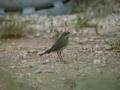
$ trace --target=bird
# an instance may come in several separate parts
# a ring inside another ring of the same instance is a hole
[[[51,53],[52,52],[57,52],[57,54],[61,61],[62,60],[63,62],[63,59],[61,55],[62,50],[68,45],[70,32],[66,31],[64,32],[60,35],[56,41],[52,46],[52,47],[40,54],[39,53],[40,56]]]

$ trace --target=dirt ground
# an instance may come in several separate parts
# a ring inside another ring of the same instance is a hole
[[[120,80],[120,54],[119,52],[115,52],[111,50],[109,45],[105,43],[104,38],[96,34],[95,29],[93,28],[84,28],[83,30],[81,29],[77,31],[77,33],[71,35],[70,38],[68,46],[64,49],[62,54],[63,58],[66,62],[67,63],[60,62],[58,57],[56,53],[53,53],[45,55],[40,57],[39,54],[40,53],[49,48],[51,47],[54,42],[51,38],[45,38],[42,36],[47,35],[50,37],[50,34],[46,34],[46,33],[41,31],[42,35],[38,37],[28,38],[30,37],[25,37],[20,39],[16,39],[8,40],[7,41],[1,40],[0,45],[0,67],[2,67],[8,70],[12,71],[16,73],[17,77],[22,78],[27,77],[27,80],[24,81],[31,80],[28,82],[32,83],[33,88],[21,89],[22,90],[74,90],[95,90],[93,89],[83,89],[78,86],[82,85],[84,88],[84,85],[82,82],[79,85],[79,78],[84,77],[90,76],[91,77],[89,78],[94,78],[93,74],[97,74],[101,76],[107,73],[109,77],[109,75],[114,75],[115,79]],[[101,88],[100,90],[108,90],[108,89]],[[109,90],[118,90],[118,88],[116,89],[112,89],[113,87]],[[80,79],[84,81],[85,78],[81,78],[83,79]],[[113,81],[112,79],[110,82]],[[97,90],[99,89],[94,89]],[[91,79],[90,80],[91,83]]]

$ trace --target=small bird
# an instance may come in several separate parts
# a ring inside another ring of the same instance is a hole
[[[40,54],[39,55],[41,56],[45,54],[48,54],[52,52],[57,52],[57,54],[61,61],[62,60],[63,61],[61,54],[61,52],[67,45],[69,40],[69,36],[70,32],[66,31],[67,32],[63,32],[59,37],[56,42],[55,42],[51,48]]]

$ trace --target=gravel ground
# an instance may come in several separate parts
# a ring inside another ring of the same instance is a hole
[[[105,42],[105,38],[95,33],[95,28],[83,28],[81,29],[76,31],[75,29],[71,30],[70,30],[72,34],[70,38],[69,44],[63,52],[63,59],[68,63],[59,62],[59,59],[55,53],[48,54],[41,57],[37,54],[41,53],[48,48],[54,43],[54,41],[51,37],[51,34],[47,34],[49,33],[44,31],[46,30],[40,31],[38,37],[27,37],[19,39],[14,39],[5,41],[1,40],[0,45],[0,67],[9,68],[8,70],[12,70],[16,73],[19,78],[27,77],[31,80],[30,81],[34,87],[34,89],[27,89],[30,90],[56,90],[56,86],[57,87],[61,90],[74,90],[75,84],[74,86],[74,81],[80,77],[80,76],[84,76],[95,73],[100,73],[98,74],[107,73],[112,73],[116,78],[120,78],[120,53],[108,49],[112,48],[107,44]],[[110,31],[115,31],[115,30],[119,32],[120,27],[115,26],[117,27],[113,27]],[[109,31],[100,30],[100,33],[104,34],[103,33],[103,32],[108,33]],[[82,90],[89,90],[87,89],[81,89]],[[65,86],[63,86],[67,84],[69,85]],[[66,89],[64,88],[62,87],[66,87]],[[79,89],[75,89],[75,90],[79,90]]]

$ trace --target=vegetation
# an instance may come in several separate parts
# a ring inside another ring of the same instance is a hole
[[[2,22],[1,26],[0,27],[0,38],[4,39],[13,38],[19,38],[23,36],[24,34],[24,26],[26,26],[21,23],[19,23],[19,21],[11,17],[10,18],[10,19]]]
[[[112,50],[115,51],[120,52],[120,33],[118,32],[110,32],[107,36],[106,34],[106,38],[108,38],[106,41],[106,43],[110,45]]]
[[[78,29],[85,27],[91,27],[95,28],[97,35],[99,31],[98,32],[99,27],[99,23],[102,22],[99,20],[103,19],[107,19],[105,18],[109,15],[115,14],[119,14],[119,7],[120,9],[119,4],[120,4],[119,0],[75,0],[73,1],[78,1],[76,2],[78,3],[73,5],[73,9],[72,13],[77,13],[77,17],[75,22],[74,25],[75,28]],[[115,20],[117,19],[115,18],[114,18]],[[111,21],[110,23],[112,23]],[[104,23],[103,24],[104,26]]]
[[[77,0],[80,1],[79,5],[74,5],[73,9],[73,13],[82,13],[86,12],[84,13],[88,12],[88,13],[93,15],[95,17],[104,17],[110,14],[114,13],[118,13],[119,9],[119,4],[120,2],[117,0]]]
[[[77,81],[77,85],[76,90],[119,90],[120,86],[119,84],[120,80],[117,80],[113,74],[107,73],[103,73],[99,74],[101,73],[97,74],[99,73],[95,73],[93,74],[89,74],[85,76],[79,77]]]
[[[17,80],[14,74],[8,71],[8,70],[1,67],[0,68],[0,86],[1,90],[18,90],[17,83],[16,84]]]
[[[14,72],[10,72],[8,69],[1,67],[0,68],[0,90],[36,90],[37,87],[35,86],[31,80],[32,79],[30,79],[26,76],[27,77],[18,78]]]
[[[60,34],[59,30],[58,32],[56,25],[55,27],[53,23],[53,19],[50,15],[49,19],[50,23],[49,30],[50,28],[50,32],[52,36],[52,37],[54,40],[58,39],[58,38]]]

